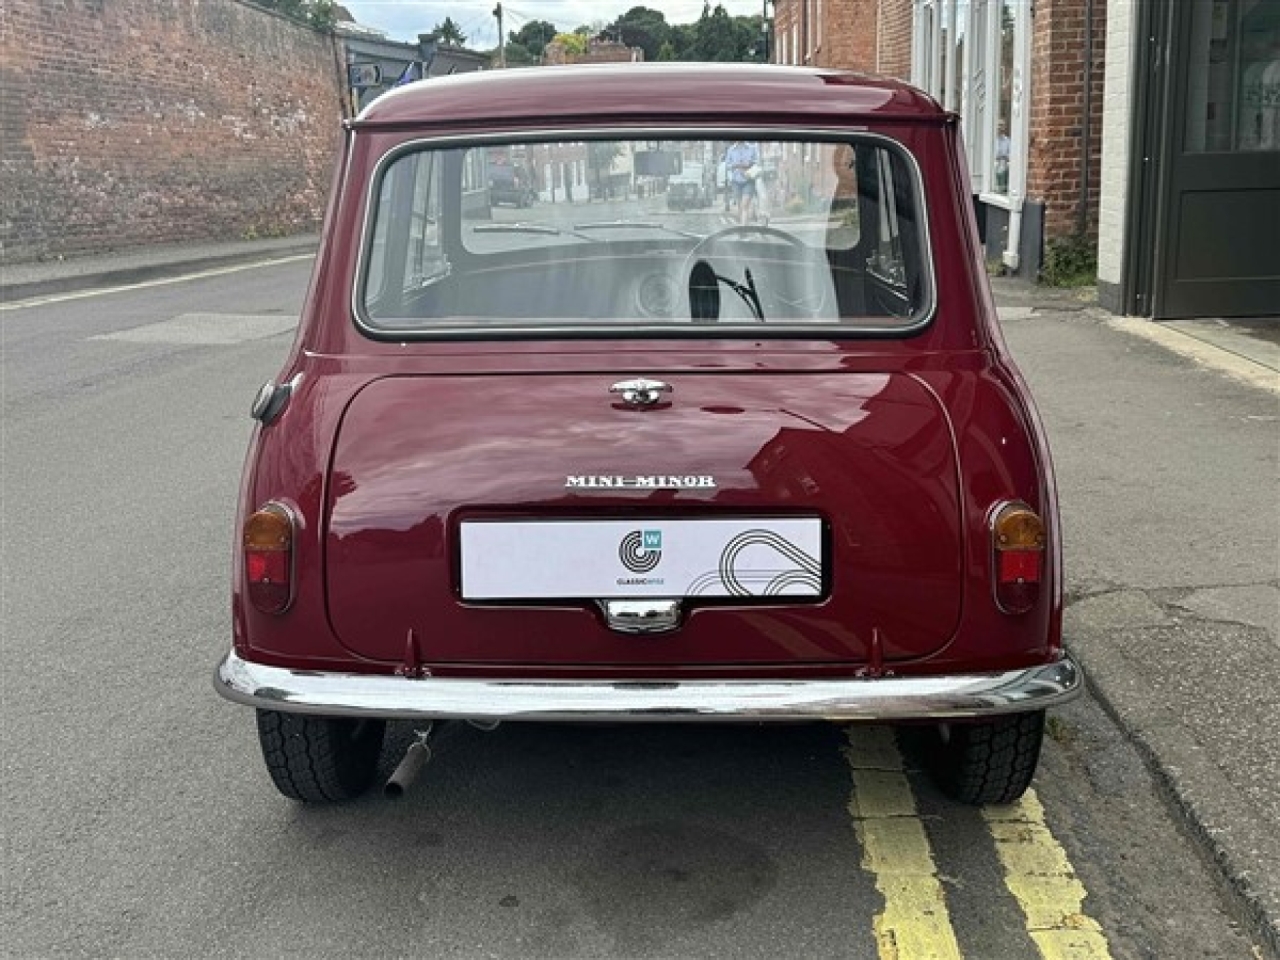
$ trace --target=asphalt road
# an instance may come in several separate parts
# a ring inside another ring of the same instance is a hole
[[[948,805],[915,770],[910,749],[874,727],[503,727],[488,733],[463,725],[443,729],[426,775],[406,797],[317,810],[294,805],[275,795],[260,760],[250,712],[216,698],[209,677],[229,638],[227,589],[233,507],[253,392],[281,362],[310,266],[305,260],[104,294],[79,295],[0,312],[3,335],[3,727],[3,957],[902,957],[1253,958],[1256,954],[1214,881],[1119,730],[1087,699],[1054,715],[1034,799],[1015,809],[977,811]],[[397,729],[383,761],[389,771],[411,731]]]

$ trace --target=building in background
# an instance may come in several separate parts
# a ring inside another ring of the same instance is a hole
[[[383,31],[341,18],[335,26],[335,32],[343,44],[348,73],[350,108],[353,115],[382,94],[400,84],[458,73],[487,69],[492,65],[490,55],[460,47],[441,44],[436,34],[420,34],[417,43],[391,40]]]
[[[644,61],[644,50],[639,47],[629,47],[621,43],[603,36],[588,38],[585,53],[574,53],[566,49],[564,45],[554,40],[547,45],[544,52],[546,65],[556,65],[589,63],[616,63],[639,62]]]
[[[850,69],[902,78],[924,89],[961,117],[980,228],[989,259],[1018,274],[1034,278],[1055,251],[1097,252],[1100,301],[1115,312],[1154,317],[1280,315],[1280,2],[1265,0],[774,0],[773,61]]]
[[[775,0],[774,56],[778,62],[846,68],[903,79],[925,90],[961,117],[979,224],[989,259],[1011,272],[1032,277],[1039,273],[1045,243],[1092,243],[1097,235],[1106,0],[1035,0],[1011,0]]]

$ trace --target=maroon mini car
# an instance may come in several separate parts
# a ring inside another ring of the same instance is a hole
[[[351,799],[372,785],[388,721],[787,721],[873,721],[924,725],[931,768],[949,795],[968,803],[1012,801],[1030,784],[1038,758],[1046,710],[1078,694],[1082,677],[1060,645],[1062,564],[1050,452],[1026,387],[1005,351],[986,281],[956,118],[910,86],[837,72],[760,66],[624,65],[500,71],[417,83],[384,95],[347,126],[334,191],[296,342],[278,380],[262,388],[241,494],[233,588],[234,646],[216,671],[219,692],[256,709],[264,760],[279,791],[304,802]],[[724,185],[709,207],[670,210],[667,194],[683,170],[721,170]],[[526,172],[532,205],[511,205],[492,193],[496,169]]]

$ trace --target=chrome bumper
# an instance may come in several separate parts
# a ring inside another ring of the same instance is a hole
[[[231,651],[218,666],[215,676],[216,690],[227,699],[263,709],[306,714],[412,720],[441,719],[556,721],[885,721],[970,718],[1039,710],[1065,703],[1080,692],[1083,678],[1076,664],[1066,655],[1056,663],[1000,673],[866,679],[620,681],[421,678],[307,671],[266,666],[244,660]]]

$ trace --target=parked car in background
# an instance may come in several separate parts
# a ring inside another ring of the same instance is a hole
[[[685,163],[680,173],[668,178],[667,199],[668,208],[672,210],[700,209],[710,206],[713,201],[713,190],[704,173],[704,165],[695,163]]]
[[[519,208],[531,207],[537,199],[537,193],[528,172],[523,167],[503,166],[492,166],[489,172],[490,203],[494,205],[510,205]]]
[[[1011,802],[1032,782],[1048,710],[1078,694],[1082,678],[1061,644],[1063,562],[1050,451],[1030,396],[1003,343],[987,284],[956,124],[932,99],[900,83],[811,68],[656,64],[483,72],[406,86],[380,97],[346,127],[340,170],[296,341],[279,375],[262,389],[241,489],[232,587],[233,645],[216,670],[218,692],[255,709],[263,760],[279,792],[307,803],[352,799],[374,783],[387,722],[479,721],[760,722],[823,721],[916,724],[928,734],[927,764],[949,796],[966,803]],[[550,181],[589,145],[616,168],[653,151],[717,157],[744,134],[778,160],[776,191],[789,213],[773,225],[728,223],[717,207],[669,212],[662,194],[624,183],[603,217],[580,201],[474,215],[464,201],[486,152],[507,145]]]

